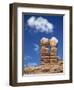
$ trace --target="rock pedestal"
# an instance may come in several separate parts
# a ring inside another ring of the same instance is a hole
[[[51,63],[57,62],[57,46],[58,40],[56,38],[52,38],[49,40],[50,48],[50,54],[49,58]]]
[[[41,48],[40,46],[41,50],[40,49],[41,57],[41,65],[42,65],[48,62],[49,60],[49,53],[48,42],[49,42],[48,38],[42,38],[40,41]]]
[[[53,62],[57,62],[57,48],[55,47],[51,47],[50,52],[50,57],[49,55],[50,62],[55,63]]]
[[[49,62],[49,48],[45,46],[41,46],[41,64],[44,64]]]

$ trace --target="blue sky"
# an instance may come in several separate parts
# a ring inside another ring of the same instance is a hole
[[[23,26],[24,30],[23,33],[24,35],[23,40],[24,44],[23,42],[24,46],[23,44],[24,56],[24,66],[29,66],[27,65],[31,66],[29,65],[33,66],[41,64],[40,63],[40,39],[43,37],[49,38],[49,39],[54,36],[55,37],[58,39],[58,47],[57,45],[58,49],[58,56],[63,59],[63,16],[55,15],[47,15],[41,14],[43,15],[39,14],[35,14],[31,13],[32,14],[24,14],[24,28]]]

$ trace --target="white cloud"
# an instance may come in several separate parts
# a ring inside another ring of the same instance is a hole
[[[38,44],[34,44],[34,51],[38,51],[39,49],[39,45]]]
[[[32,30],[36,31],[34,32],[42,32],[49,33],[53,32],[53,24],[46,19],[42,17],[35,18],[37,17],[33,16],[29,18],[27,22],[28,26],[32,28],[36,28]]]
[[[53,40],[57,42],[55,43],[58,43],[58,39],[55,37],[53,37],[49,40]]]
[[[30,18],[29,18],[27,22],[30,27],[33,27],[34,25],[35,17],[33,16]]]

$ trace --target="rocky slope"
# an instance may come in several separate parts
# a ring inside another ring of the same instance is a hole
[[[50,63],[45,63],[47,64],[41,63],[41,65],[32,67],[25,67],[24,69],[24,73],[27,74],[37,74],[41,73],[39,74],[46,73],[62,73],[63,71],[63,61],[61,60],[56,61],[58,62]]]

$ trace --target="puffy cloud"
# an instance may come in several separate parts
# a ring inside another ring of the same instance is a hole
[[[30,18],[29,18],[27,22],[30,27],[34,27],[35,17],[33,16]]]
[[[28,26],[32,28],[36,28],[32,30],[36,31],[34,32],[42,32],[49,33],[53,32],[53,24],[46,19],[42,17],[35,18],[37,17],[33,16],[31,17],[27,20],[27,22]]]
[[[55,42],[58,43],[58,39],[55,37],[53,37],[49,40],[53,41],[57,41]]]

